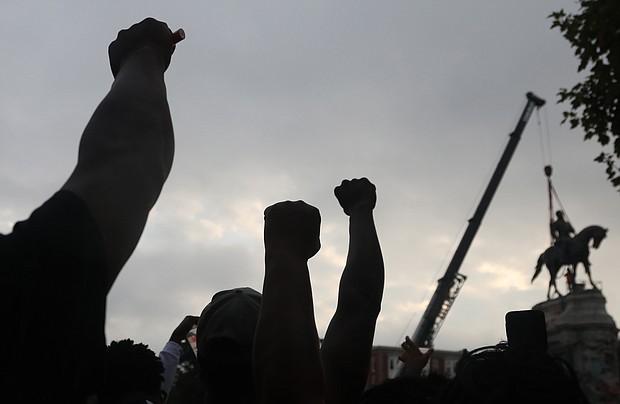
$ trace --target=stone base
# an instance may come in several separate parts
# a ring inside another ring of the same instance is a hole
[[[606,299],[599,290],[579,290],[562,297],[537,304],[532,309],[544,311],[546,319],[549,347],[549,351],[552,355],[560,357],[567,361],[574,369],[582,387],[591,403],[617,403],[620,399],[620,381],[618,355],[618,330],[613,319],[607,312],[605,308]]]

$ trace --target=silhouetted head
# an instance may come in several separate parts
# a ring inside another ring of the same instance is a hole
[[[102,386],[98,395],[98,402],[102,404],[121,404],[148,400],[155,404],[163,402],[161,390],[162,375],[164,368],[160,360],[153,351],[149,349],[147,345],[140,343],[135,343],[130,338],[118,341],[114,341],[106,348],[105,371]]]
[[[254,396],[254,391],[252,375],[252,353],[254,337],[258,319],[262,297],[260,293],[250,288],[237,288],[216,293],[209,304],[204,308],[199,320],[197,330],[197,348],[201,379],[205,386],[209,402],[240,402]]]
[[[594,233],[593,240],[593,248],[598,249],[602,241],[606,238],[608,229],[604,228],[596,228],[595,235]]]
[[[448,379],[444,376],[436,373],[432,373],[427,377],[399,377],[392,379],[387,379],[381,383],[365,391],[359,402],[361,404],[430,404],[435,403],[435,398],[440,388]]]
[[[556,215],[559,220],[564,220],[564,215],[562,211],[561,210],[557,210],[559,211],[556,211]]]
[[[474,403],[503,404],[521,403],[542,404],[554,403],[573,404],[587,404],[588,402],[571,368],[564,362],[541,350],[524,350],[512,348],[503,343],[495,346],[483,347],[470,352],[465,351],[462,357],[457,364],[455,378],[448,382],[439,396],[439,403],[456,403],[463,404]]]

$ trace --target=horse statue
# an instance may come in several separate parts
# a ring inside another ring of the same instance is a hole
[[[570,277],[570,290],[572,291],[575,284],[577,264],[582,263],[584,267],[590,283],[593,288],[598,290],[591,277],[589,257],[589,245],[592,240],[592,247],[598,249],[603,239],[606,237],[608,229],[595,225],[585,228],[565,243],[564,249],[557,245],[554,245],[548,248],[539,256],[531,282],[533,282],[539,274],[544,264],[549,271],[550,278],[547,295],[548,301],[551,297],[551,288],[553,287],[558,295],[563,296],[557,289],[556,280],[560,269],[567,264]]]

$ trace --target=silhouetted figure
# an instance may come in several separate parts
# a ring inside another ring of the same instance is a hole
[[[252,375],[252,353],[256,328],[259,316],[262,294],[250,288],[239,288],[218,292],[213,297],[211,302],[204,308],[198,321],[197,340],[198,361],[200,368],[200,376],[206,392],[205,402],[209,404],[226,403],[255,403],[255,393]]]
[[[588,402],[571,367],[563,360],[552,357],[548,352],[548,341],[545,314],[538,310],[521,310],[506,313],[505,319],[507,342],[476,349],[472,352],[464,351],[456,366],[456,377],[446,384],[439,397],[438,403],[475,403],[502,404],[523,403],[542,404],[551,403],[584,404]]]
[[[569,222],[565,220],[563,212],[558,210],[556,213],[556,220],[550,224],[550,229],[551,235],[554,241],[554,245],[559,247],[565,254],[566,252],[567,243],[571,240],[575,233],[575,232],[572,226]]]
[[[0,344],[5,348],[0,380],[0,389],[5,402],[47,402],[54,397],[64,402],[81,402],[95,391],[101,378],[105,344],[104,330],[106,295],[124,264],[132,253],[143,230],[148,214],[158,197],[171,167],[173,155],[173,132],[163,76],[174,50],[170,29],[164,23],[148,19],[121,32],[109,48],[110,65],[115,79],[110,91],[94,112],[82,135],[76,169],[58,192],[32,213],[29,219],[16,223],[11,234],[0,236],[3,280],[0,287],[0,313],[5,329],[0,335]],[[41,371],[41,366],[46,370],[33,381],[33,373]]]
[[[163,379],[161,386],[161,394],[164,401],[168,396],[175,380],[177,368],[183,351],[182,345],[182,341],[186,339],[188,332],[197,324],[198,318],[197,316],[187,315],[173,331],[167,343],[159,354],[159,358],[161,361],[164,368]]]
[[[320,214],[318,210],[302,201],[277,203],[265,209],[265,273],[262,302],[254,349],[254,370],[258,402],[315,403],[355,403],[360,399],[366,383],[376,320],[380,311],[384,280],[384,269],[381,251],[374,224],[373,212],[376,202],[375,187],[366,178],[344,181],[335,190],[335,194],[344,211],[349,217],[350,244],[346,263],[340,282],[337,308],[320,347],[314,318],[311,286],[307,261],[319,251]]]
[[[398,359],[403,362],[405,367],[404,375],[393,379],[386,379],[381,383],[365,391],[359,403],[362,404],[429,404],[434,403],[440,388],[447,380],[445,377],[436,373],[430,373],[428,377],[423,377],[422,372],[433,354],[434,350],[430,349],[423,354],[416,344],[408,336],[401,345],[403,352]]]
[[[164,380],[164,367],[161,361],[147,345],[140,343],[135,343],[130,338],[118,341],[113,341],[107,348],[105,358],[105,373],[103,379],[103,384],[97,396],[98,404],[146,404],[147,400],[154,404],[161,404],[166,400],[161,390],[161,385]]]
[[[564,219],[564,215],[562,211],[556,211],[556,220],[552,222],[550,226],[551,234],[555,242],[556,241],[565,241],[573,237],[575,232],[572,226],[569,222]]]
[[[588,404],[587,400],[579,385],[576,377],[569,365],[541,350],[523,350],[512,348],[505,342],[494,346],[482,347],[469,352],[465,351],[462,357],[457,364],[455,378],[447,382],[438,399],[438,404],[467,403],[507,404],[517,403],[540,404],[558,403],[569,404]]]
[[[181,343],[185,338],[189,330],[196,324],[198,317],[187,315],[172,333],[170,338],[158,356],[144,344],[135,342],[130,339],[114,341],[107,347],[105,361],[105,373],[103,379],[103,384],[97,395],[98,402],[102,404],[110,404],[165,403],[175,380],[177,368],[182,350]]]
[[[388,379],[364,392],[359,402],[361,404],[435,404],[437,395],[442,387],[448,380],[445,376],[435,373],[430,373],[427,377],[417,376],[418,377],[409,376],[399,377],[392,379]]]

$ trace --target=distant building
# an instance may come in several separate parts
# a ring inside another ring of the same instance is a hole
[[[399,357],[403,352],[402,348],[398,347],[374,346],[372,350],[369,374],[366,387],[367,389],[383,382],[384,380],[396,377],[400,369],[402,362],[399,361]],[[458,360],[462,355],[462,351],[455,351],[435,350],[435,351],[429,363],[425,369],[427,373],[430,371],[445,375],[450,378],[454,377],[456,364]]]

